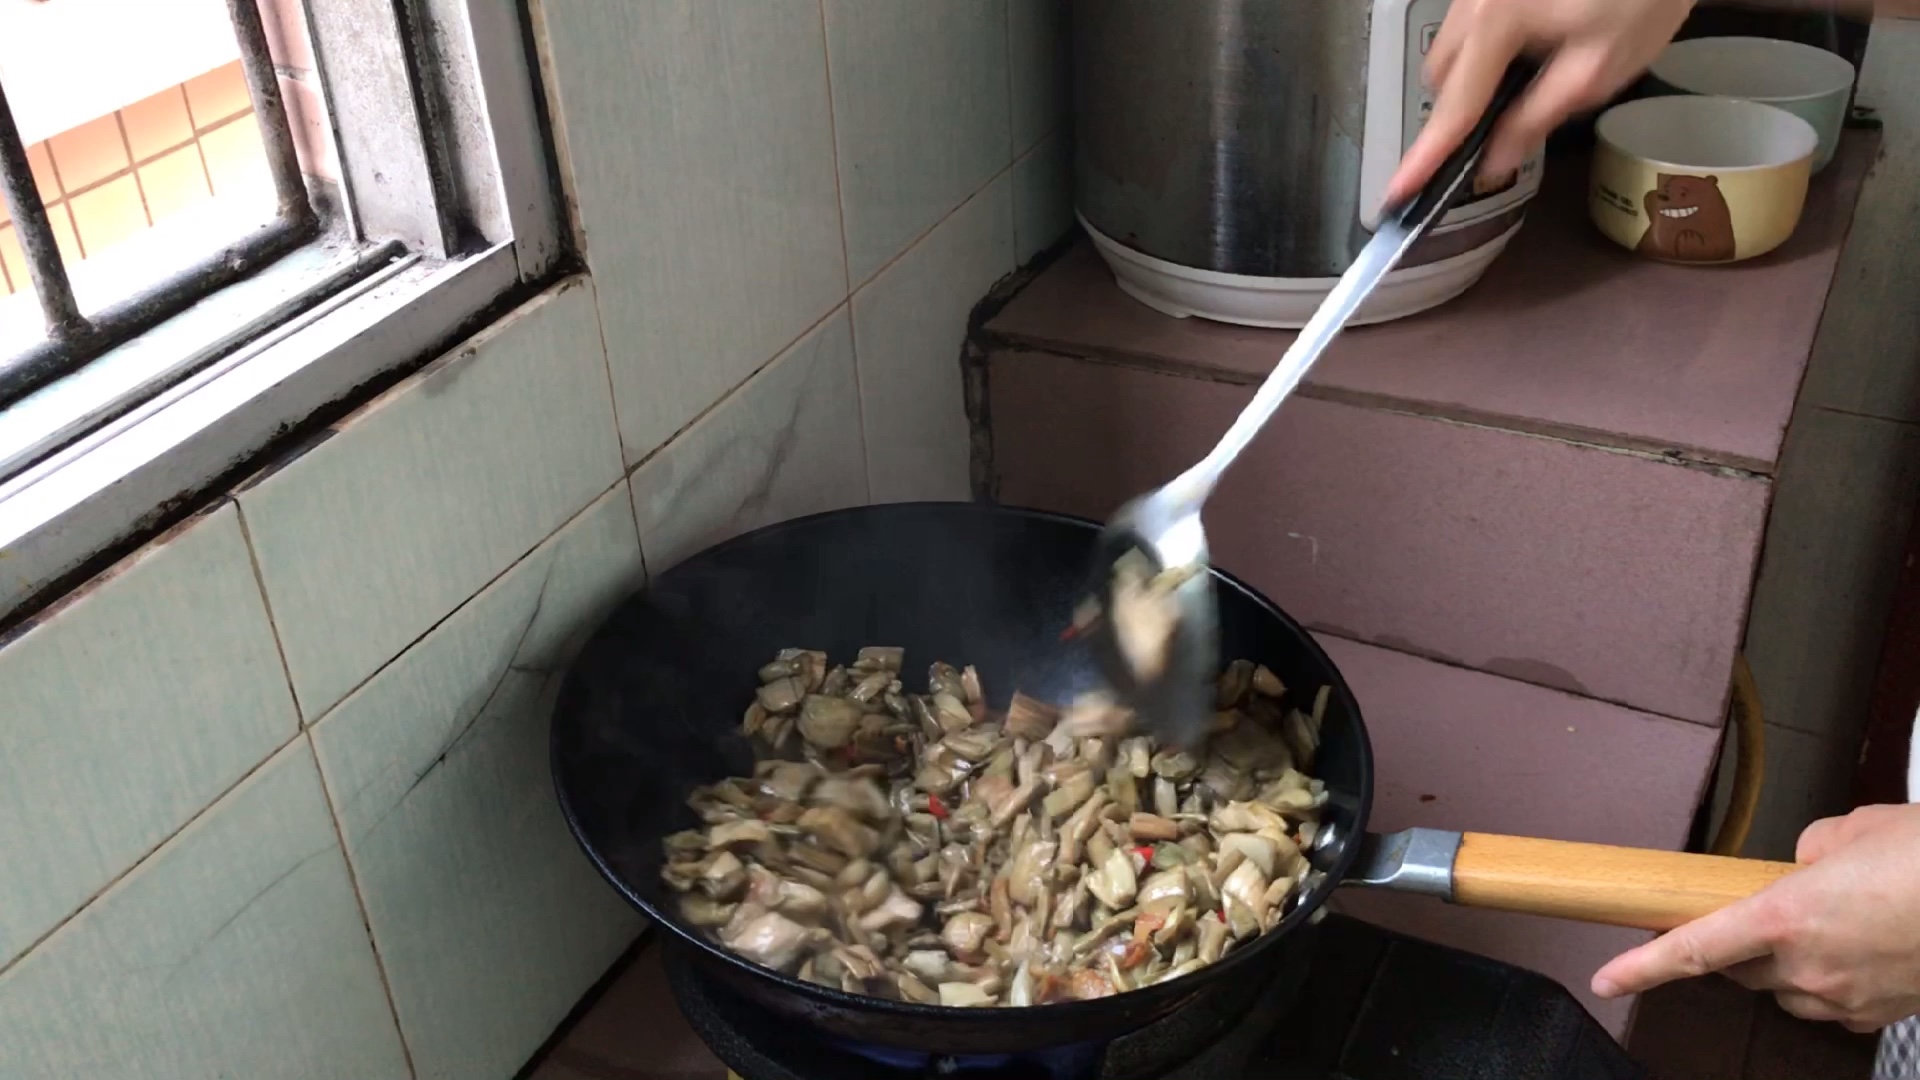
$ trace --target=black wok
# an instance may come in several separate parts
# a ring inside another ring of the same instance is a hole
[[[753,755],[737,724],[758,683],[756,669],[782,647],[822,648],[841,661],[866,644],[904,646],[910,679],[936,659],[978,666],[991,706],[1003,709],[1014,690],[1061,703],[1100,683],[1097,662],[1086,645],[1061,639],[1087,583],[1099,529],[1093,523],[1055,515],[971,504],[910,504],[845,510],[784,523],[733,539],[668,570],[617,610],[589,641],[564,683],[553,721],[551,758],[559,800],[574,835],[610,883],[667,930],[687,940],[713,975],[750,1000],[843,1038],[940,1054],[1011,1053],[1113,1039],[1285,956],[1339,883],[1383,885],[1476,905],[1663,930],[1754,891],[1793,867],[1742,860],[1426,830],[1376,838],[1365,833],[1373,783],[1371,746],[1355,699],[1331,660],[1300,625],[1252,589],[1216,569],[1222,657],[1265,663],[1303,700],[1329,686],[1316,772],[1330,794],[1314,862],[1327,876],[1276,928],[1213,965],[1179,979],[1103,999],[1026,1008],[957,1009],[851,995],[784,976],[737,958],[680,921],[673,896],[659,880],[663,837],[698,823],[685,801],[693,787],[751,771]]]
[[[968,504],[910,504],[852,509],[788,522],[733,539],[667,571],[618,609],[590,640],[566,680],[553,720],[552,763],[560,802],[576,838],[607,879],[637,907],[699,950],[714,974],[754,1000],[847,1038],[938,1053],[1012,1052],[1113,1038],[1168,1013],[1209,987],[1283,950],[1348,869],[1358,844],[1321,853],[1332,874],[1273,931],[1194,975],[1106,999],[1024,1008],[961,1009],[910,1004],[842,993],[772,972],[734,956],[679,920],[673,895],[659,880],[663,836],[699,823],[684,802],[692,787],[751,771],[751,749],[736,727],[757,683],[755,669],[777,650],[795,645],[826,650],[837,660],[870,643],[905,646],[910,680],[936,658],[979,667],[991,706],[1003,708],[1014,689],[1059,702],[1099,683],[1095,660],[1084,645],[1060,640],[1085,587],[1098,527],[1055,515]],[[1363,834],[1372,784],[1371,752],[1357,706],[1330,660],[1305,631],[1278,608],[1229,576],[1218,574],[1224,655],[1264,662],[1300,693],[1331,685],[1318,772],[1331,792],[1326,817],[1344,838]]]

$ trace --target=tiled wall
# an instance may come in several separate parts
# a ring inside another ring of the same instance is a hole
[[[589,272],[555,286],[0,640],[0,1078],[476,1079],[510,1077],[640,926],[574,850],[549,790],[543,738],[556,678],[580,635],[646,576],[729,534],[796,514],[873,500],[966,496],[967,455],[958,360],[967,312],[995,281],[1067,228],[1058,0],[693,0],[642,4],[549,0],[535,15]]]
[[[1861,74],[1858,101],[1873,108],[1884,125],[1880,156],[1866,182],[1787,436],[1745,643],[1767,718],[1767,774],[1747,855],[1791,859],[1799,832],[1814,819],[1846,811],[1894,590],[1920,489],[1920,288],[1920,268],[1911,255],[1920,234],[1920,46],[1920,20],[1883,18],[1876,23]],[[1724,767],[1718,805],[1724,809],[1731,767]]]
[[[70,265],[95,256],[152,226],[215,198],[247,198],[272,190],[262,143],[238,60],[28,147],[28,157],[62,254]],[[0,203],[0,296],[32,289],[20,245],[4,205]]]
[[[832,501],[968,496],[967,442],[957,355],[968,310],[995,281],[1063,232],[1071,216],[1065,175],[1062,0],[684,0],[645,4],[547,0],[541,27],[584,250],[598,284],[625,462],[642,467],[635,477],[642,521],[668,521],[678,551],[801,505],[785,495],[787,470],[834,479]],[[711,414],[714,403],[755,375],[811,385],[827,413],[782,411],[809,398],[744,391]],[[659,449],[695,421],[678,453]]]

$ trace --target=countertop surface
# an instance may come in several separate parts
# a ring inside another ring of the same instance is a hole
[[[1851,131],[1832,165],[1814,180],[1804,218],[1794,237],[1776,253],[1724,268],[1671,266],[1640,259],[1605,240],[1586,218],[1584,157],[1550,161],[1543,190],[1522,230],[1481,282],[1464,296],[1429,313],[1344,334],[1301,389],[1308,394],[1772,474],[1863,181],[1879,151],[1877,132]],[[1239,382],[1257,382],[1293,338],[1291,333],[1166,317],[1123,295],[1095,251],[1083,243],[1044,272],[987,325],[998,340]]]

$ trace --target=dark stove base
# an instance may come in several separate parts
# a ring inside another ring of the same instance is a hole
[[[1241,1047],[1235,1061],[1245,1060],[1262,1035],[1262,1025],[1243,1023],[1248,1017],[1281,1015],[1298,999],[1307,974],[1306,955],[1281,949],[1277,961],[1193,1000],[1174,1013],[1112,1042],[1062,1045],[1041,1051],[1001,1055],[937,1056],[884,1047],[856,1045],[788,1020],[770,1021],[768,1012],[702,973],[692,950],[670,938],[661,953],[669,986],[694,1032],[744,1080],[815,1080],[858,1076],[884,1080],[950,1076],[967,1080],[1175,1080],[1189,1076],[1227,1077],[1222,1063],[1200,1072],[1168,1071],[1169,1062],[1216,1062],[1221,1045]]]
[[[955,1061],[889,1053],[883,1064],[870,1049],[834,1045],[792,1023],[770,1023],[765,1013],[701,975],[686,948],[669,946],[663,954],[670,989],[697,1035],[743,1080],[825,1080],[856,1076],[887,1080],[935,1076],[976,1077],[980,1080],[1489,1080],[1643,1080],[1647,1076],[1565,989],[1545,977],[1497,962],[1407,938],[1338,916],[1329,918],[1304,946],[1305,962],[1257,974],[1238,993],[1201,1002],[1105,1047],[1063,1047],[1043,1055]]]

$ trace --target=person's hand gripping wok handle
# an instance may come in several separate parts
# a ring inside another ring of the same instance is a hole
[[[1390,183],[1385,202],[1391,207],[1412,198],[1482,118],[1510,64],[1524,53],[1544,56],[1540,74],[1494,129],[1482,160],[1482,175],[1502,178],[1517,171],[1529,153],[1568,117],[1603,104],[1646,69],[1675,35],[1691,11],[1695,0],[1455,0],[1428,54],[1425,79],[1437,92],[1433,112]]]
[[[1611,961],[1593,977],[1593,990],[1604,999],[1644,992],[1670,981],[1718,972],[1751,989],[1773,992],[1784,1010],[1808,1020],[1840,1022],[1857,1031],[1871,1031],[1920,1012],[1920,803],[1863,807],[1844,817],[1816,821],[1800,837],[1796,860],[1803,867],[1753,895],[1678,928]]]

